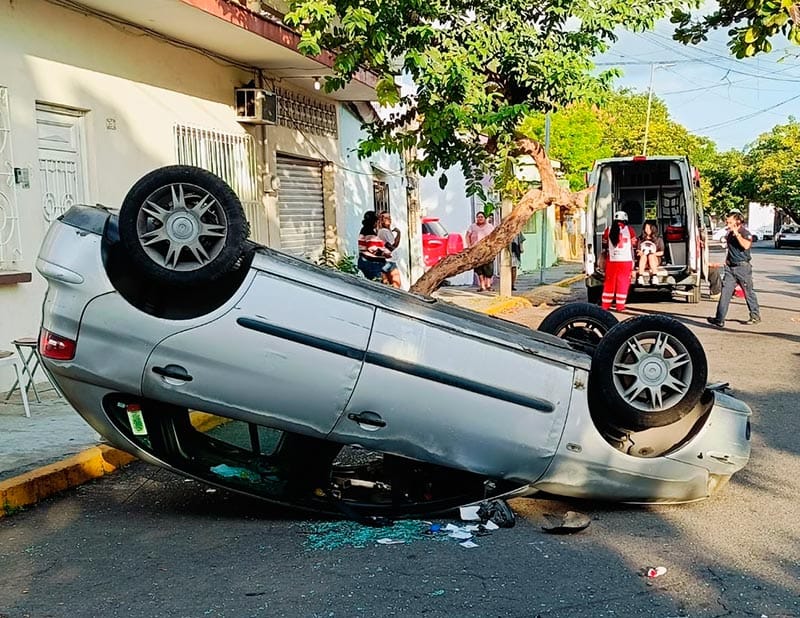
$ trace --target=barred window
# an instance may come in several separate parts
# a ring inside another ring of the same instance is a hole
[[[390,213],[389,187],[387,182],[380,180],[373,180],[374,209],[376,213]]]

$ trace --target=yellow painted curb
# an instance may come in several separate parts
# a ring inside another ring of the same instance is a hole
[[[487,308],[483,312],[489,315],[495,315],[506,312],[523,308],[532,307],[532,303],[527,299],[523,297],[500,297]]]
[[[586,278],[586,273],[581,273],[574,276],[563,280],[558,282],[554,284],[555,286],[564,287],[576,282],[582,280]]]
[[[107,445],[100,445],[85,450],[61,461],[25,473],[0,482],[0,518],[13,512],[18,509],[35,503],[57,493],[111,473],[137,458],[126,452]],[[205,433],[228,420],[214,415],[191,411],[190,416],[192,425],[199,431]]]
[[[115,448],[105,445],[100,445],[85,450],[64,460],[0,482],[0,517],[13,513],[17,509],[37,502],[64,490],[110,473],[134,460],[134,456]]]

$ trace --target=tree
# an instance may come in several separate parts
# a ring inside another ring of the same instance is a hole
[[[519,124],[532,113],[562,109],[575,102],[600,100],[617,72],[596,73],[591,59],[615,39],[615,28],[646,29],[665,13],[682,5],[679,0],[654,3],[649,0],[578,0],[573,2],[516,0],[396,0],[387,3],[374,0],[292,0],[286,22],[301,32],[300,51],[313,56],[332,49],[334,74],[324,80],[327,92],[343,87],[361,69],[378,74],[377,94],[380,104],[398,106],[402,111],[365,127],[368,134],[358,150],[364,157],[383,149],[396,154],[415,147],[419,154],[414,166],[423,175],[434,175],[438,170],[461,166],[470,194],[481,194],[484,177],[502,178],[510,159],[522,153],[533,156],[542,177],[542,188],[528,190],[490,236],[461,254],[446,257],[411,286],[414,291],[428,295],[446,278],[489,261],[506,246],[534,212],[556,202],[573,208],[586,196],[561,190],[540,142],[520,135]],[[417,88],[413,94],[399,95],[394,80],[402,71],[408,74]]]
[[[551,115],[551,155],[560,161],[573,190],[585,186],[585,173],[590,170],[594,161],[601,158],[640,155],[643,151],[648,95],[626,90],[612,92],[598,105],[574,104]],[[651,105],[647,151],[649,155],[686,155],[703,173],[713,165],[717,156],[716,146],[710,139],[691,134],[686,128],[671,119],[665,103],[654,96]],[[544,115],[537,114],[523,121],[519,130],[526,136],[541,141],[544,135]],[[705,182],[702,186],[708,202],[711,197],[711,185]]]
[[[775,126],[769,133],[762,134],[746,154],[745,163],[752,173],[753,194],[759,202],[772,203],[787,210],[795,220],[800,220],[800,122],[790,117],[789,123]]]
[[[666,104],[659,98],[653,96],[648,130],[647,155],[680,155],[687,156],[692,164],[700,170],[702,176],[716,158],[717,152],[715,144],[708,138],[692,134],[682,125],[671,119]],[[607,128],[606,141],[616,156],[630,156],[642,154],[647,112],[647,94],[623,90],[612,95],[606,105],[601,108],[603,123]],[[707,183],[701,183],[701,190],[704,196],[704,203],[709,203],[711,196],[711,186]]]
[[[733,54],[738,58],[749,57],[761,52],[768,52],[772,50],[771,39],[780,34],[785,35],[788,40],[796,44],[800,44],[800,5],[794,0],[718,0],[717,10],[696,20],[691,13],[679,8],[673,12],[672,22],[677,24],[675,39],[687,43],[696,44],[707,39],[707,32],[720,28],[733,26],[729,31],[729,46]]]
[[[576,103],[551,115],[551,141],[548,155],[561,163],[562,169],[573,190],[579,190],[585,186],[585,175],[591,168],[595,160],[612,156],[612,150],[605,140],[606,127],[602,123],[597,107],[584,103]],[[535,114],[523,119],[518,130],[524,136],[542,143],[545,137],[545,114]]]
[[[753,176],[746,163],[744,152],[736,150],[731,150],[718,154],[710,160],[701,170],[704,186],[709,189],[710,198],[707,202],[707,211],[719,217],[733,209],[743,209],[754,196]]]
[[[630,156],[642,154],[643,150],[645,127],[647,123],[647,94],[622,90],[613,94],[600,110],[602,121],[606,128],[605,140],[615,156]],[[711,140],[691,134],[685,127],[671,119],[666,104],[659,98],[653,96],[648,128],[647,155],[686,155],[697,165],[715,152],[715,146]]]

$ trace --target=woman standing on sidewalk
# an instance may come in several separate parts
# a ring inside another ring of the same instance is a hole
[[[631,275],[633,268],[633,250],[635,246],[637,237],[631,227],[627,224],[628,216],[624,210],[618,210],[614,215],[612,225],[604,231],[603,238],[604,251],[606,255],[605,276],[601,302],[602,309],[610,310],[613,303],[617,312],[624,312],[628,293],[631,281]]]
[[[475,222],[471,224],[466,233],[466,241],[467,247],[471,247],[487,236],[494,230],[494,226],[488,222],[484,212],[477,212]],[[479,287],[479,291],[491,291],[492,287],[494,272],[494,257],[492,260],[475,268],[474,271],[478,278]]]
[[[396,270],[396,266],[387,260],[392,257],[391,251],[386,248],[384,242],[377,234],[377,214],[373,211],[367,211],[364,215],[358,239],[358,267],[367,279],[381,281],[394,284],[390,277],[392,269]],[[398,281],[397,287],[399,287],[399,276]]]

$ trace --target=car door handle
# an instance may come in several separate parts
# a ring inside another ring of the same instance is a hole
[[[387,423],[383,420],[379,414],[371,411],[364,411],[360,413],[352,413],[348,414],[348,419],[356,422],[360,425],[365,425],[371,428],[376,428],[374,429],[385,427]]]
[[[170,378],[184,382],[188,382],[193,380],[193,378],[184,367],[178,365],[170,364],[164,367],[154,366],[151,371],[166,378]]]

